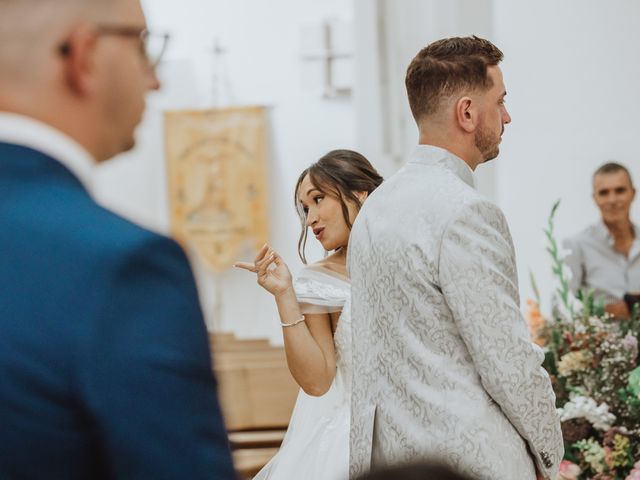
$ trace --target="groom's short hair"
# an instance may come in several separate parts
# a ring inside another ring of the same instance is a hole
[[[417,123],[424,116],[437,113],[443,101],[453,95],[467,91],[485,91],[492,87],[492,82],[488,75],[487,68],[498,64],[503,58],[503,53],[489,41],[475,36],[469,37],[455,37],[438,40],[430,44],[419,52],[408,67],[405,82],[410,108]]]

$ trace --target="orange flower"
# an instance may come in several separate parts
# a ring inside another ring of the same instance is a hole
[[[543,335],[544,328],[546,324],[546,321],[539,311],[539,305],[534,301],[528,298],[527,303],[528,307],[527,316],[527,320],[529,331],[532,341],[542,347],[546,344],[546,340]]]

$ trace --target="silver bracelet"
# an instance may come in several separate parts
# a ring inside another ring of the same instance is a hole
[[[304,315],[300,315],[302,316],[297,320],[291,323],[282,323],[281,321],[281,326],[284,327],[291,327],[296,325],[300,323],[305,321],[305,317]]]

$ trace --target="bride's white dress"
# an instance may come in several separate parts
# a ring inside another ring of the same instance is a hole
[[[334,337],[336,352],[337,371],[332,385],[327,393],[320,397],[312,397],[300,390],[283,443],[279,451],[265,467],[253,478],[260,480],[344,480],[348,478],[350,413],[351,367],[350,284],[346,278],[323,267],[311,265],[303,268],[294,285],[297,297],[303,313],[332,312],[341,311]]]

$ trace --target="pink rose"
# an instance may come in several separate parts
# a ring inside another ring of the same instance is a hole
[[[567,460],[562,460],[559,467],[559,474],[557,480],[578,480],[578,476],[581,474],[581,470],[578,465],[574,464],[574,463]]]
[[[640,480],[640,461],[636,462],[633,468],[629,474],[625,479],[626,480]]]

